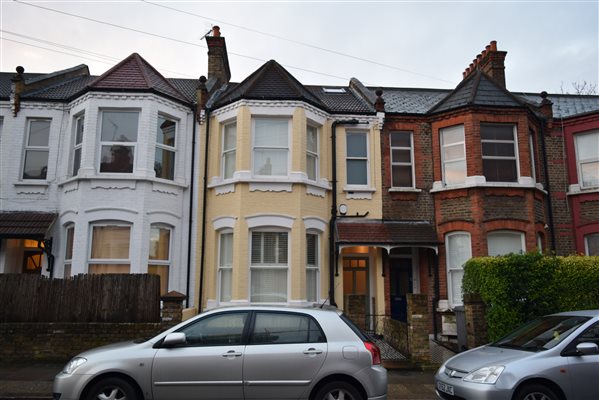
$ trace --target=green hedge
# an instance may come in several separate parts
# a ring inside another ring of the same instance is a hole
[[[495,340],[509,332],[519,325],[541,315],[568,310],[599,309],[599,257],[571,256],[565,257],[547,256],[537,253],[529,253],[520,255],[512,254],[504,256],[474,258],[466,262],[463,281],[463,292],[479,294],[487,307],[487,317],[489,340]]]

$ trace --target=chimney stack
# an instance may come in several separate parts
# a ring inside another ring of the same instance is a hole
[[[211,86],[217,88],[222,85],[229,83],[231,76],[229,65],[228,56],[226,48],[225,38],[221,36],[220,29],[218,26],[214,26],[212,30],[212,36],[206,36],[206,40],[208,47],[208,80],[217,79],[217,86]]]
[[[24,69],[22,66],[18,66],[16,69],[17,74],[11,78],[11,87],[10,100],[13,116],[17,116],[20,109],[20,95],[25,89]]]
[[[505,75],[505,67],[504,63],[507,52],[497,50],[497,41],[491,41],[480,54],[479,53],[463,74],[464,79],[476,71],[480,70],[490,77],[494,82],[503,88],[506,88]]]

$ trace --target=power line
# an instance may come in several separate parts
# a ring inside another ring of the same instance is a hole
[[[391,69],[431,79],[445,82],[455,84],[455,82],[402,68],[368,59],[338,51],[292,39],[266,32],[218,19],[197,14],[147,0],[139,0],[141,2],[195,17],[206,20],[229,25],[241,29],[262,35],[274,38],[296,44],[352,59]]]
[[[124,26],[71,13],[64,11],[51,8],[18,0],[12,0],[16,3],[33,7],[85,20],[113,27],[130,31],[155,37],[201,48],[206,48],[208,47],[197,43],[190,42],[175,38],[141,30]],[[285,64],[281,64],[288,68],[311,73],[348,81],[350,78],[330,74],[295,66]],[[246,55],[229,51],[228,54],[260,62],[266,62],[266,60],[256,57]]]

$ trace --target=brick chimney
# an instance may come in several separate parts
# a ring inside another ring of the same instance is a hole
[[[219,84],[218,86],[228,83],[231,77],[227,52],[226,47],[225,38],[221,36],[219,26],[214,26],[212,30],[212,36],[206,36],[206,39],[208,47],[208,79],[215,78]]]
[[[13,116],[17,116],[20,109],[20,95],[23,91],[25,87],[24,73],[24,69],[22,66],[18,66],[16,69],[17,74],[11,78],[11,85],[10,100]]]
[[[497,51],[497,41],[491,41],[481,53],[477,55],[468,68],[464,71],[463,76],[464,79],[474,72],[479,70],[491,77],[493,81],[501,87],[506,88],[505,73],[505,66],[504,64],[507,53],[506,51]]]

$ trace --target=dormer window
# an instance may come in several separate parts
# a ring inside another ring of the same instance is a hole
[[[287,176],[289,167],[288,163],[289,157],[289,122],[287,119],[275,118],[257,118],[253,120],[254,143],[253,146],[253,174],[256,176]]]
[[[101,119],[101,138],[100,173],[132,173],[134,164],[135,150],[137,140],[139,112],[135,111],[103,111]]]

